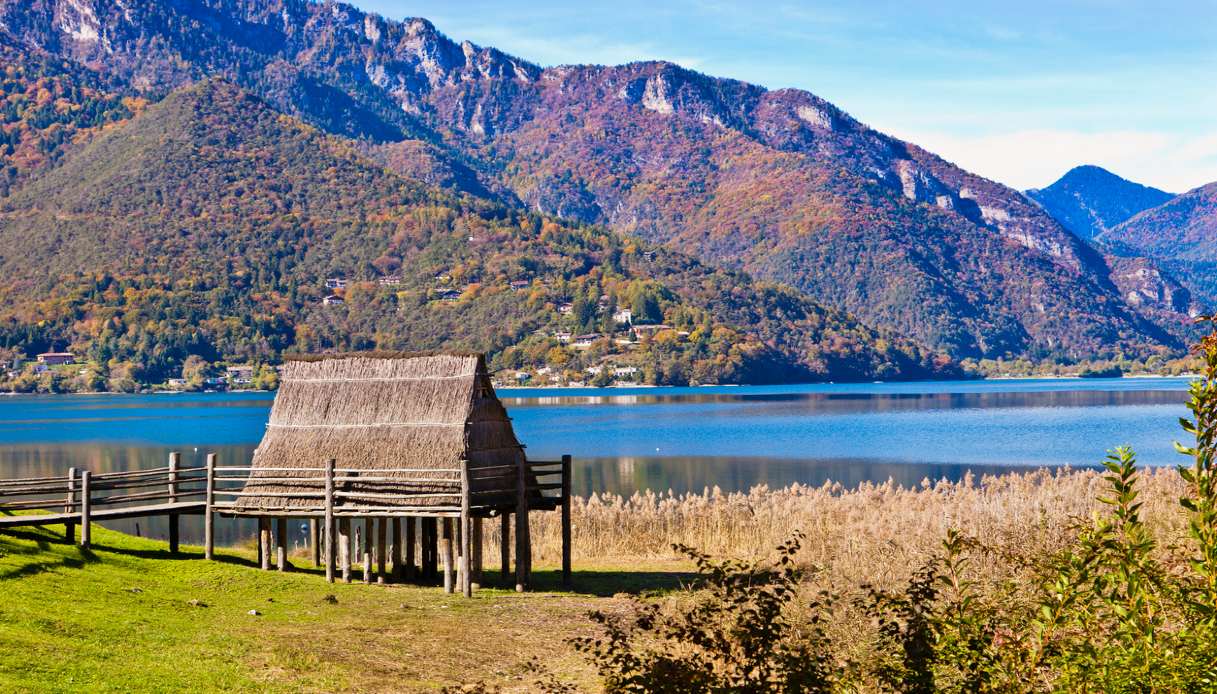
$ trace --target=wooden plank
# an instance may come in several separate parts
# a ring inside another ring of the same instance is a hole
[[[442,537],[440,541],[440,552],[443,564],[443,587],[446,594],[454,593],[453,521],[449,518],[443,518],[442,523]]]
[[[510,570],[511,547],[510,549],[511,529],[510,518],[511,514],[508,512],[501,513],[501,535],[500,539],[501,551],[501,578],[504,584],[507,582]]]
[[[571,455],[562,455],[562,472],[561,495],[562,502],[561,511],[562,559],[562,583],[565,588],[571,588],[572,584],[571,550],[571,511],[570,507],[571,491]]]
[[[319,540],[319,526],[316,519],[310,518],[308,522],[309,532],[309,547],[314,567],[321,567],[321,550]]]
[[[287,560],[287,518],[283,517],[279,517],[276,521],[276,569],[281,572],[287,571],[288,567]]]
[[[339,548],[341,556],[341,575],[344,583],[350,583],[351,579],[351,574],[352,552],[350,531],[351,529],[351,519],[343,518],[338,521],[339,533]]]
[[[169,458],[168,485],[168,497],[171,504],[177,502],[178,486],[178,468],[180,464],[180,452],[171,452]],[[170,513],[168,518],[169,524],[169,545],[171,554],[177,554],[179,549],[180,528],[178,514]]]
[[[483,519],[480,517],[475,517],[470,520],[472,526],[471,549],[471,574],[472,588],[475,590],[481,587],[483,579]]]
[[[215,485],[214,474],[216,454],[210,452],[206,457],[207,482],[206,507],[204,514],[205,546],[205,558],[209,560],[214,559],[214,489]]]
[[[80,546],[84,548],[89,548],[91,543],[91,475],[90,471],[86,470],[81,473],[81,523]]]
[[[325,509],[324,513],[325,523],[326,559],[326,580],[333,584],[335,576],[336,549],[335,542],[336,529],[335,524],[333,491],[334,493],[334,472],[335,459],[328,459],[325,470]]]
[[[408,516],[404,519],[405,525],[405,559],[404,557],[405,571],[404,578],[407,580],[413,580],[417,577],[416,564],[416,544],[420,519]]]
[[[74,511],[76,503],[76,467],[71,467],[68,472],[67,481],[67,488],[66,503],[64,509],[64,514],[70,514]],[[75,544],[75,524],[69,521],[65,522],[65,539],[70,544]]]
[[[271,566],[272,541],[271,530],[271,518],[259,518],[259,558],[260,568],[264,570],[270,570]]]
[[[387,534],[388,518],[381,518],[376,521],[376,582],[383,585],[386,581],[387,547]]]
[[[516,485],[516,506],[515,510],[516,522],[515,554],[516,582],[516,592],[523,592],[527,586],[528,569],[526,561],[528,530],[528,495],[526,481],[527,473],[525,464],[522,459],[519,463]]]
[[[392,573],[395,581],[400,581],[404,576],[402,546],[403,542],[402,533],[402,518],[395,517],[391,519],[390,536],[392,547],[391,551]]]
[[[464,465],[462,469],[461,493],[460,536],[461,547],[460,558],[461,589],[464,596],[468,598],[472,596],[472,579],[471,575],[472,563],[471,559],[472,549],[472,530],[470,522],[470,484],[468,466]]]

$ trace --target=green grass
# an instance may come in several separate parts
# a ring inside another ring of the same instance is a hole
[[[445,595],[436,586],[328,584],[316,569],[280,573],[257,571],[249,554],[238,549],[222,550],[214,562],[202,561],[200,548],[184,547],[181,556],[169,555],[165,544],[94,527],[94,547],[89,551],[63,542],[62,526],[0,533],[0,691],[303,691],[368,690],[430,691],[448,684],[483,682],[511,689],[529,689],[524,664],[535,656],[560,677],[595,688],[593,672],[565,643],[566,637],[589,632],[585,612],[591,608],[613,609],[616,593],[670,588],[684,576],[668,567],[598,568],[575,574],[580,593],[552,593],[557,577],[551,570],[537,572],[538,591],[522,594],[491,588],[478,591],[472,600]]]

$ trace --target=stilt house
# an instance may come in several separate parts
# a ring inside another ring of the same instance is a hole
[[[314,560],[325,563],[330,581],[339,571],[345,580],[361,555],[368,581],[377,565],[378,581],[436,573],[442,562],[446,588],[469,594],[481,575],[482,520],[499,519],[503,577],[508,573],[512,513],[515,520],[515,585],[522,591],[530,579],[529,512],[561,510],[563,519],[563,579],[570,581],[569,521],[570,461],[528,461],[505,409],[493,390],[483,356],[471,353],[366,353],[292,358],[284,366],[266,432],[248,468],[223,468],[249,471],[240,491],[215,490],[236,500],[213,505],[220,514],[260,518],[263,566],[270,568],[272,519],[278,522],[279,563],[282,569],[287,518],[308,518],[314,523]],[[352,543],[352,523],[363,522],[362,551]]]

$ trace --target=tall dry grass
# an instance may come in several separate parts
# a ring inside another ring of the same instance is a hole
[[[995,476],[967,477],[957,482],[941,481],[907,489],[890,482],[845,489],[838,484],[815,486],[795,485],[781,489],[757,487],[746,493],[724,493],[716,488],[699,494],[673,495],[648,492],[626,497],[605,494],[572,500],[573,558],[577,570],[580,561],[599,564],[678,559],[673,543],[693,546],[718,557],[765,558],[797,529],[807,535],[799,557],[829,584],[840,586],[874,585],[891,586],[901,583],[939,549],[949,527],[983,541],[993,579],[1016,573],[1023,558],[1043,557],[1073,540],[1078,523],[1088,522],[1102,505],[1098,500],[1105,490],[1101,473],[1093,470],[1039,470]],[[1186,534],[1185,519],[1177,503],[1184,486],[1174,468],[1146,469],[1143,478],[1144,515],[1164,546]],[[552,564],[560,560],[560,518],[555,512],[531,515],[534,561]],[[497,531],[488,526],[486,556],[496,556]]]

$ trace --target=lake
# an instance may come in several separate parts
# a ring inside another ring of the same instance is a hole
[[[1096,465],[1110,447],[1132,445],[1145,465],[1181,463],[1171,444],[1182,436],[1176,418],[1185,415],[1187,379],[1149,378],[1141,379],[1053,379],[738,387],[571,389],[504,389],[500,392],[529,455],[540,458],[574,455],[574,493],[632,493],[639,490],[686,492],[717,486],[727,492],[759,485],[818,484],[830,479],[847,485],[890,479],[907,486],[925,479],[957,479],[970,470],[979,475],[1035,467]],[[181,451],[185,465],[202,464],[205,453],[217,452],[220,464],[245,465],[262,435],[273,397],[271,393],[183,394],[144,395],[0,396],[0,478],[64,474],[70,466],[105,472],[163,465],[169,451]],[[164,533],[163,518],[115,523],[116,527],[154,537]],[[249,525],[224,521],[218,528],[220,542],[233,542],[249,532]],[[191,522],[182,531],[190,542],[199,532]]]

